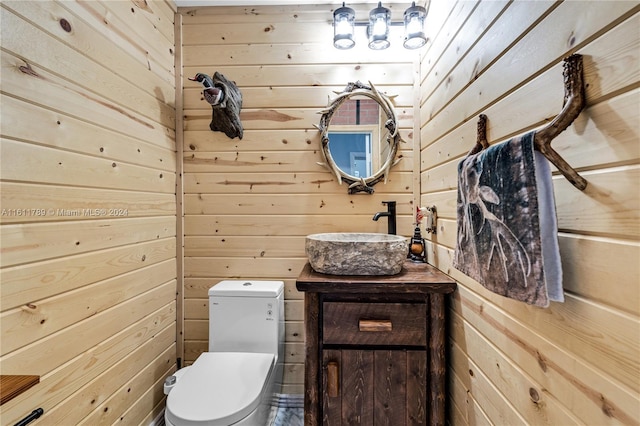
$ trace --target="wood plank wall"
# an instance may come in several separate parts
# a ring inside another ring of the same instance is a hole
[[[174,34],[174,3],[126,1],[59,2],[3,1],[1,5],[1,208],[1,334],[0,373],[40,375],[40,383],[0,408],[1,424],[13,424],[40,406],[45,410],[38,424],[148,424],[164,408],[163,379],[176,368],[176,186]]]
[[[598,424],[638,424],[640,420],[640,298],[639,293],[640,183],[640,94],[640,16],[637,2],[595,1],[550,2],[467,1],[445,3],[449,10],[443,27],[421,60],[420,109],[420,146],[421,204],[438,206],[438,234],[431,238],[429,261],[458,280],[459,286],[451,305],[450,388],[452,424],[534,424],[539,425]],[[552,145],[590,182],[582,193],[560,175],[553,174],[566,301],[541,310],[491,293],[450,266],[456,241],[456,165],[475,143],[477,115],[487,113],[489,142],[497,143],[547,123],[561,110],[563,99],[562,58],[574,52],[584,55],[588,107]]]
[[[305,263],[304,236],[319,232],[386,232],[386,220],[372,221],[373,213],[386,210],[381,201],[394,199],[398,204],[398,232],[405,235],[412,234],[413,192],[419,176],[414,173],[414,114],[418,53],[401,48],[401,40],[395,37],[392,48],[383,52],[373,52],[366,47],[363,28],[358,28],[357,47],[347,51],[335,50],[332,45],[331,6],[312,6],[179,8],[183,21],[184,131],[185,281],[184,285],[185,327],[185,359],[188,364],[208,347],[207,289],[222,279],[263,279],[284,280],[286,287],[286,344],[285,393],[302,393],[304,362],[303,295],[295,290],[295,280]],[[372,81],[380,90],[394,96],[402,134],[406,142],[401,148],[402,161],[393,169],[387,184],[378,184],[373,195],[348,195],[346,185],[339,186],[330,172],[317,164],[321,159],[319,134],[315,126],[319,121],[318,111],[325,107],[333,91],[342,91],[349,81]],[[237,83],[243,94],[242,122],[245,130],[243,139],[230,139],[221,132],[210,132],[211,107],[202,100],[201,87],[185,78],[202,72],[212,75],[216,70]],[[394,20],[400,19],[408,3],[393,5]],[[358,18],[367,18],[370,7],[361,6],[356,9]]]

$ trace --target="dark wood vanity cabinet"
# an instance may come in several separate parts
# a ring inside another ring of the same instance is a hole
[[[407,262],[400,274],[392,276],[338,276],[315,273],[307,263],[297,281],[297,288],[305,293],[306,360],[305,369],[305,425],[361,425],[365,426],[382,425],[396,426],[409,425],[443,425],[445,421],[445,295],[455,290],[455,281],[427,264]]]

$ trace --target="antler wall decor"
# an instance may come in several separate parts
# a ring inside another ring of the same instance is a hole
[[[565,91],[563,109],[550,123],[535,132],[534,145],[536,150],[543,154],[578,190],[584,190],[588,182],[573,169],[550,145],[553,139],[566,129],[577,117],[584,108],[586,103],[586,98],[584,88],[582,55],[574,54],[564,59],[564,69],[563,74]],[[480,114],[478,122],[476,144],[467,155],[473,155],[489,146],[486,136],[486,115]]]

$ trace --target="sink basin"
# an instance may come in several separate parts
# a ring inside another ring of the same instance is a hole
[[[407,257],[408,249],[408,238],[402,236],[376,233],[323,233],[308,235],[305,242],[305,250],[311,266],[316,272],[337,275],[394,275],[400,272],[403,264]]]

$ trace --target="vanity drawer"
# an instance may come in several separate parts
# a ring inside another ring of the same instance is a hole
[[[427,311],[425,303],[362,303],[340,302],[323,302],[323,343],[328,344],[400,345],[426,346],[427,338]]]

